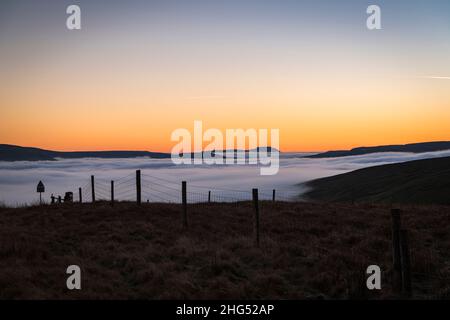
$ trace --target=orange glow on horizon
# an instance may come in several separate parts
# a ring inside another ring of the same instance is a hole
[[[243,2],[212,2],[207,5],[178,3],[170,5],[156,1],[107,5],[81,1],[90,18],[81,30],[67,30],[64,20],[64,4],[29,2],[4,5],[0,34],[0,142],[61,151],[132,150],[169,152],[176,143],[169,140],[173,131],[182,127],[193,131],[194,120],[202,120],[205,129],[279,129],[281,152],[317,152],[358,147],[450,140],[450,54],[447,4],[440,3],[434,10],[424,10],[423,5],[408,5],[409,11],[405,15],[402,4],[386,4],[392,18],[389,27],[369,32],[365,23],[366,8],[360,12],[346,5],[334,5],[328,10],[313,1],[293,1],[281,6],[277,1],[247,4]],[[414,12],[424,18],[417,21]]]
[[[141,150],[169,152],[176,143],[169,141],[172,131],[179,128],[193,129],[194,120],[202,120],[205,128],[230,129],[280,129],[280,150],[285,151],[323,151],[366,146],[409,143],[442,140],[450,140],[450,80],[424,79],[411,76],[394,63],[381,59],[377,64],[367,65],[364,59],[357,61],[343,57],[339,64],[325,64],[319,58],[311,67],[307,64],[266,65],[262,63],[238,68],[228,64],[201,69],[188,65],[165,63],[142,65],[142,59],[122,61],[122,57],[115,54],[103,57],[99,52],[81,53],[77,49],[62,59],[49,60],[25,69],[6,68],[7,77],[0,78],[0,142],[56,150]]]

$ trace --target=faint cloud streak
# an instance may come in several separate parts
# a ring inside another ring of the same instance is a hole
[[[419,78],[428,79],[443,80],[450,80],[450,77],[442,76],[423,76]]]

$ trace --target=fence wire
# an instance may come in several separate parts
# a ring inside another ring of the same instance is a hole
[[[164,177],[157,175],[141,172],[141,196],[142,202],[161,203],[182,203],[182,182],[171,177]],[[211,203],[225,203],[244,202],[252,200],[252,189],[244,190],[216,187],[209,187],[187,182],[187,190],[186,195],[188,204]],[[136,173],[134,172],[124,176],[112,179],[114,182],[114,201],[137,201],[137,181]],[[92,202],[94,196],[96,201],[110,201],[112,196],[111,187],[112,189],[111,181],[104,179],[94,178],[94,189],[93,191],[90,178],[81,188],[83,202]],[[275,190],[275,200],[288,202],[297,200],[298,192],[290,190]],[[273,190],[267,190],[259,189],[259,200],[273,201]]]
[[[140,174],[141,201],[152,203],[167,203],[182,204],[182,182],[170,176],[163,176],[142,172]],[[251,189],[245,190],[217,187],[210,187],[187,181],[186,200],[189,205],[204,205],[210,203],[225,203],[239,206],[243,202],[253,201],[253,193]],[[418,248],[418,244],[414,244],[410,250],[412,268],[411,273],[415,281],[420,281],[423,288],[429,286],[428,294],[434,288],[441,288],[433,295],[421,294],[422,297],[430,299],[450,298],[450,286],[440,285],[450,283],[450,278],[445,274],[437,273],[431,262],[434,252],[429,251],[430,263],[418,263],[424,259],[414,247]],[[95,201],[111,201],[112,193],[112,185],[111,180],[94,178],[93,185],[91,179],[87,179],[81,189],[82,202],[92,202],[94,195]],[[138,190],[137,175],[135,171],[124,176],[112,179],[114,183],[114,201],[136,202]],[[289,202],[298,200],[299,191],[275,189],[275,201]],[[268,202],[273,200],[274,190],[258,189],[258,197],[261,202],[259,207],[263,211],[272,205]],[[328,250],[319,246],[315,246],[316,251],[329,255]],[[352,232],[359,233],[358,229]]]

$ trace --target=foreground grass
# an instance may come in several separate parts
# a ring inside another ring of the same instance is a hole
[[[106,203],[34,207],[13,209],[0,208],[0,299],[270,299],[347,298],[374,299],[397,298],[390,287],[391,267],[391,253],[390,208],[382,205],[362,205],[295,203],[261,203],[261,248],[255,248],[253,238],[253,212],[251,203],[198,205],[189,206],[189,231],[182,231],[180,206],[171,204],[142,204],[119,203],[112,207]],[[412,254],[414,298],[448,298],[450,282],[450,208],[434,206],[421,207],[403,206],[402,224],[410,233],[410,245]],[[379,265],[383,271],[381,292],[367,291],[365,269],[372,264]],[[70,291],[66,289],[66,267],[73,264],[82,268],[82,291]]]

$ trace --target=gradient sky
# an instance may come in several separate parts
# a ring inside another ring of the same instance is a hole
[[[450,0],[335,1],[265,0],[189,1],[113,1],[109,0],[71,1],[40,1],[2,0],[0,4],[0,142],[62,150],[78,150],[133,149],[169,151],[174,144],[170,139],[171,132],[179,127],[192,129],[194,120],[203,120],[205,128],[280,128],[280,148],[284,151],[316,151],[347,148],[363,145],[376,145],[450,139]],[[82,31],[66,30],[66,7],[71,4],[79,4],[82,11]],[[382,9],[382,31],[369,31],[366,27],[366,7],[377,3]]]

